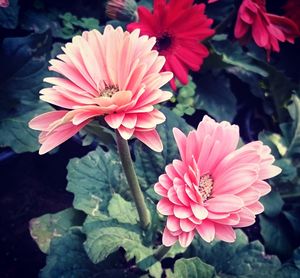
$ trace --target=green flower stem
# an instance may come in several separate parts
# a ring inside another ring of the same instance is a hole
[[[154,254],[154,257],[159,261],[167,254],[171,247],[166,247],[168,246],[161,245],[156,251]]]
[[[118,131],[116,131],[116,139],[119,153],[123,168],[135,203],[139,216],[141,227],[146,230],[150,224],[150,215],[146,205],[145,200],[138,181],[134,168],[127,140],[123,139],[120,135]]]

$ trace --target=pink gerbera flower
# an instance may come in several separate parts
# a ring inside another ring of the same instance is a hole
[[[105,121],[111,128],[116,129],[125,140],[134,136],[156,151],[162,151],[162,144],[159,136],[155,128],[159,124],[165,121],[165,116],[153,106],[168,99],[173,95],[169,92],[164,92],[159,89],[172,78],[172,72],[159,73],[165,62],[165,57],[158,56],[158,52],[152,49],[156,42],[155,38],[144,36],[139,37],[139,29],[132,33],[124,32],[119,26],[116,30],[111,26],[107,26],[102,34],[95,30],[83,33],[83,35],[74,37],[71,43],[67,43],[63,48],[64,54],[58,55],[56,59],[50,61],[50,69],[64,76],[44,79],[55,86],[41,90],[41,99],[64,109],[50,112],[41,115],[30,121],[29,126],[34,129],[42,131],[39,137],[41,145],[40,154],[44,154],[65,141],[75,134],[92,120],[100,116],[104,116]]]
[[[264,208],[259,201],[260,197],[268,193],[272,188],[263,180],[278,175],[282,170],[276,166],[272,165],[274,158],[270,153],[270,148],[258,141],[247,144],[236,150],[239,139],[239,128],[235,125],[231,125],[227,122],[217,123],[206,115],[195,131],[191,131],[187,137],[178,129],[173,130],[174,136],[179,149],[181,160],[174,160],[172,164],[166,166],[166,173],[159,177],[159,182],[155,184],[154,189],[163,198],[157,203],[157,208],[160,213],[167,216],[167,221],[162,240],[165,246],[172,246],[178,239],[181,246],[188,247],[197,232],[205,241],[210,242],[215,238],[228,242],[233,242],[236,236],[233,227],[245,227],[251,225],[255,222],[255,215],[261,213]]]
[[[279,41],[283,42],[287,41],[293,44],[295,37],[299,36],[299,31],[296,24],[291,20],[286,17],[276,15],[267,13],[265,0],[243,0],[239,10],[234,32],[236,38],[241,40],[242,42],[246,42],[249,38],[251,33],[252,37],[257,45],[266,49],[269,61],[271,51],[280,52]]]
[[[141,34],[157,37],[157,42],[155,48],[159,51],[161,55],[165,56],[167,61],[163,69],[168,71],[172,71],[177,79],[183,84],[188,84],[188,70],[199,71],[205,57],[209,56],[209,50],[200,42],[214,34],[214,30],[210,28],[214,20],[208,18],[204,13],[205,9],[205,4],[197,4],[193,5],[194,0],[154,0],[153,12],[142,6],[138,7],[139,22],[133,22],[126,27],[130,32],[137,28],[141,29]],[[171,82],[171,87],[175,90],[175,77]]]

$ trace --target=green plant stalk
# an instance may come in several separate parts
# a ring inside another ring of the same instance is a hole
[[[127,140],[123,139],[120,135],[118,131],[116,131],[116,138],[119,155],[121,160],[123,169],[133,197],[138,213],[140,221],[140,224],[143,229],[147,229],[150,225],[150,214],[147,208],[144,197],[139,184],[134,168],[129,148]]]
[[[153,256],[159,261],[167,254],[171,247],[166,247],[168,246],[161,245],[156,251]]]

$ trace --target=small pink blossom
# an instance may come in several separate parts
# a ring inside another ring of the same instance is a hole
[[[115,29],[108,24],[102,34],[96,30],[84,32],[82,36],[75,36],[71,43],[67,43],[63,48],[64,54],[58,55],[56,59],[50,61],[50,69],[62,75],[62,77],[52,77],[44,79],[54,86],[40,91],[41,99],[64,109],[45,113],[30,121],[29,126],[33,129],[41,131],[39,141],[42,145],[40,149],[40,155],[48,152],[71,137],[95,118],[102,116],[108,125],[113,129],[117,129],[121,136],[126,140],[134,136],[156,151],[162,151],[161,140],[156,130],[156,126],[165,121],[165,115],[153,106],[167,100],[173,95],[169,92],[164,92],[159,88],[172,79],[173,75],[169,72],[160,72],[165,62],[165,58],[159,55],[157,51],[152,49],[156,42],[155,37],[139,36],[139,29],[131,33],[123,31],[121,27]]]
[[[9,5],[9,1],[7,0],[0,0],[0,7],[7,8]]]
[[[215,238],[228,242],[233,242],[236,237],[234,228],[251,226],[255,221],[255,215],[260,213],[265,209],[259,201],[260,197],[270,192],[271,188],[269,184],[263,180],[276,176],[282,171],[279,167],[272,165],[274,158],[270,153],[271,149],[259,141],[247,144],[236,150],[239,140],[239,128],[235,125],[231,125],[227,122],[217,123],[206,115],[196,130],[192,131],[186,136],[177,128],[173,129],[174,136],[182,159],[176,159],[165,168],[166,173],[161,175],[154,187],[155,191],[163,198],[157,203],[157,208],[160,213],[167,216],[167,220],[162,241],[165,246],[171,246],[178,240],[181,246],[186,247],[190,244],[197,232],[205,241],[210,242]]]

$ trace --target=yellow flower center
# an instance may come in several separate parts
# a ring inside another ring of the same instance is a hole
[[[100,96],[103,97],[112,97],[115,93],[119,91],[119,90],[118,86],[114,85],[109,85],[105,83],[105,85],[104,89],[100,91]]]
[[[204,201],[205,201],[210,197],[213,187],[213,185],[214,183],[212,178],[211,175],[207,174],[201,176],[199,181],[198,190],[203,200]]]

